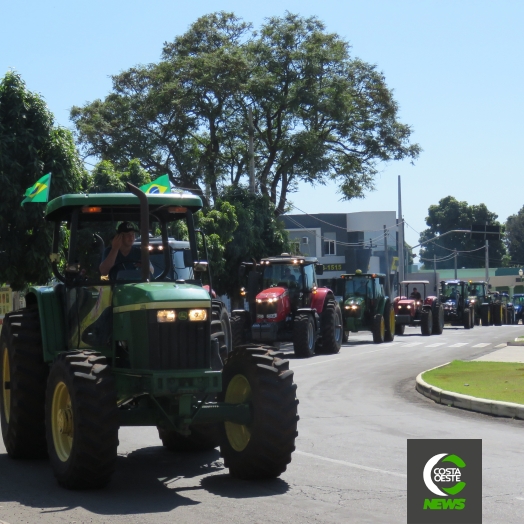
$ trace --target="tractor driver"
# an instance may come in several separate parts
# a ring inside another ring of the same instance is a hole
[[[410,295],[410,298],[415,300],[420,301],[421,299],[421,295],[419,291],[418,291],[416,287],[414,287]]]
[[[296,282],[296,278],[291,272],[291,271],[290,267],[285,267],[284,272],[283,279],[286,281],[292,282]]]
[[[355,290],[355,294],[363,296],[366,296],[367,287],[366,284],[367,284],[366,279],[361,278],[360,280],[359,278],[359,285]]]
[[[135,270],[140,266],[141,260],[141,254],[140,247],[133,245],[135,240],[135,235],[138,231],[137,227],[131,222],[125,221],[120,223],[117,229],[117,233],[113,239],[111,247],[107,247],[104,252],[103,260],[99,267],[100,272],[103,277],[109,274],[111,279],[115,279],[117,271],[131,269]],[[153,274],[153,268],[150,263],[150,270]]]

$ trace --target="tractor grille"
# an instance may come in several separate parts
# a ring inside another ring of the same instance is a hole
[[[150,369],[155,370],[200,369],[211,367],[210,360],[210,312],[208,309],[208,320],[203,322],[195,322],[175,320],[175,322],[157,323],[157,310],[149,310],[148,315],[148,332],[150,355]]]
[[[256,309],[257,315],[262,315],[273,314],[277,312],[277,302],[268,303],[266,300],[262,302],[256,304]]]

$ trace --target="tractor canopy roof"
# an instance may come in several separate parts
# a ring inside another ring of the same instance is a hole
[[[68,220],[75,209],[80,209],[82,216],[82,221],[90,221],[94,222],[105,221],[117,221],[136,220],[140,213],[140,205],[138,197],[130,193],[102,193],[98,194],[67,194],[56,198],[47,204],[46,211],[46,220],[53,221],[61,221]],[[185,214],[187,210],[195,212],[202,208],[202,202],[199,196],[189,193],[167,193],[162,194],[146,194],[149,206],[149,212],[160,217],[167,222],[174,220]]]
[[[468,284],[467,283],[466,281],[458,280],[444,280],[440,281],[441,284],[452,285]]]
[[[411,280],[409,281],[403,281],[399,284],[404,285],[409,285],[416,284],[429,285],[429,281],[425,280]]]
[[[358,277],[379,278],[385,278],[385,274],[377,273],[371,273],[355,272],[357,273],[349,274],[343,274],[339,277],[345,279],[351,279],[354,277]]]
[[[318,258],[314,257],[294,256],[287,253],[283,253],[282,255],[264,258],[260,260],[262,265],[268,264],[292,264],[305,265],[318,264]]]
[[[513,297],[524,297],[524,294],[514,294]]]

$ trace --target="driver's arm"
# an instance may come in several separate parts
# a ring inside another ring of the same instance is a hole
[[[99,266],[99,270],[102,276],[107,276],[112,267],[115,265],[116,258],[122,243],[122,238],[121,234],[117,234],[113,239],[111,249],[108,253],[106,257]]]

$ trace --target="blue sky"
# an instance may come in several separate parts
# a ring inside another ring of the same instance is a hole
[[[413,245],[418,243],[418,231],[424,229],[428,207],[450,194],[471,204],[484,203],[504,221],[523,206],[524,182],[522,163],[524,109],[523,100],[524,2],[503,0],[369,0],[277,1],[251,2],[232,0],[197,0],[190,2],[154,0],[28,1],[3,2],[0,38],[0,75],[12,68],[20,73],[30,89],[43,95],[58,124],[71,128],[68,109],[107,95],[111,87],[110,76],[137,64],[153,63],[159,59],[163,43],[184,32],[199,15],[221,10],[231,11],[258,27],[268,16],[283,15],[286,10],[306,16],[315,15],[325,22],[328,30],[337,33],[351,43],[353,55],[376,65],[383,73],[400,107],[400,119],[413,127],[413,139],[425,149],[416,163],[398,162],[383,165],[376,181],[377,190],[361,200],[342,202],[334,186],[302,188],[290,198],[297,207],[309,213],[397,210],[397,176],[402,175],[404,217],[411,227],[406,227],[406,240]]]

